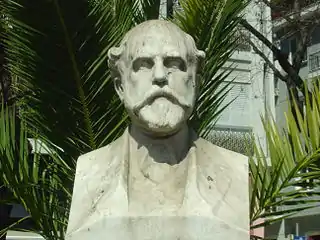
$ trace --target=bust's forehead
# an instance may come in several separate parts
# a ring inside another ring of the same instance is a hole
[[[144,24],[139,25],[130,31],[125,37],[123,41],[125,44],[125,48],[127,57],[131,58],[140,57],[145,57],[157,55],[165,55],[186,57],[188,51],[187,36],[182,30],[173,24],[159,20],[160,21],[151,21]]]
[[[158,34],[159,35],[139,36],[135,39],[127,44],[126,49],[127,54],[130,58],[141,57],[145,57],[166,56],[174,56],[187,57],[187,48],[183,41],[178,40],[164,35]]]
[[[172,23],[168,21],[160,20],[151,20],[144,22],[136,26],[127,33],[124,38],[122,42],[127,42],[143,36],[147,37],[148,36],[155,36],[159,35],[160,36],[165,35],[169,37],[177,37],[182,39],[186,38],[186,33],[182,31],[179,27]]]

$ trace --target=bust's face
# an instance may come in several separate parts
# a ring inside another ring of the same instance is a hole
[[[149,30],[149,32],[142,33],[141,35],[135,35],[129,39],[124,54],[122,79],[120,89],[120,97],[122,98],[133,123],[138,125],[148,131],[161,135],[171,134],[178,130],[185,123],[192,113],[196,96],[196,64],[187,59],[188,50],[182,39],[178,39],[174,36],[170,36],[160,32]]]

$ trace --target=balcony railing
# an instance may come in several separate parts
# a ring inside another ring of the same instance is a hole
[[[234,128],[232,129],[217,127],[207,136],[207,140],[218,146],[228,149],[232,151],[240,153],[244,155],[252,155],[253,153],[252,133],[252,129],[246,129]]]
[[[309,72],[313,72],[319,70],[320,68],[320,51],[317,52],[309,55],[309,59],[308,63],[309,67]]]
[[[273,11],[272,10],[271,16],[272,14],[272,20],[275,20],[283,17],[283,16],[292,14],[294,10],[294,1],[286,0],[282,1],[278,1],[275,8],[273,9],[278,9]],[[300,1],[300,8],[304,10],[304,9],[312,7],[314,5],[319,3],[318,0],[302,0],[304,1]]]

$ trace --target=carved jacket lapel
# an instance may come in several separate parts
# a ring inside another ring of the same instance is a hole
[[[247,215],[249,210],[248,206],[248,190],[247,157],[219,147],[210,143],[203,139],[199,138],[195,143],[196,148],[197,170],[197,185],[201,196],[211,207],[211,213],[208,213],[224,220],[227,220],[230,224],[245,230],[250,223],[243,221],[243,216]],[[239,217],[242,219],[237,219]]]

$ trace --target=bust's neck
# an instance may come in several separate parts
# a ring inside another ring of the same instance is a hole
[[[155,151],[160,152],[164,151],[163,154],[170,154],[175,156],[174,159],[163,160],[168,158],[165,158],[156,157],[152,159],[157,162],[166,163],[172,165],[176,164],[183,160],[187,153],[189,149],[190,140],[189,133],[189,129],[187,124],[183,125],[181,129],[172,135],[158,137],[160,136],[145,133],[142,129],[137,126],[133,124],[130,128],[129,132],[131,136],[135,141],[134,141],[137,148],[145,147],[150,153]]]

